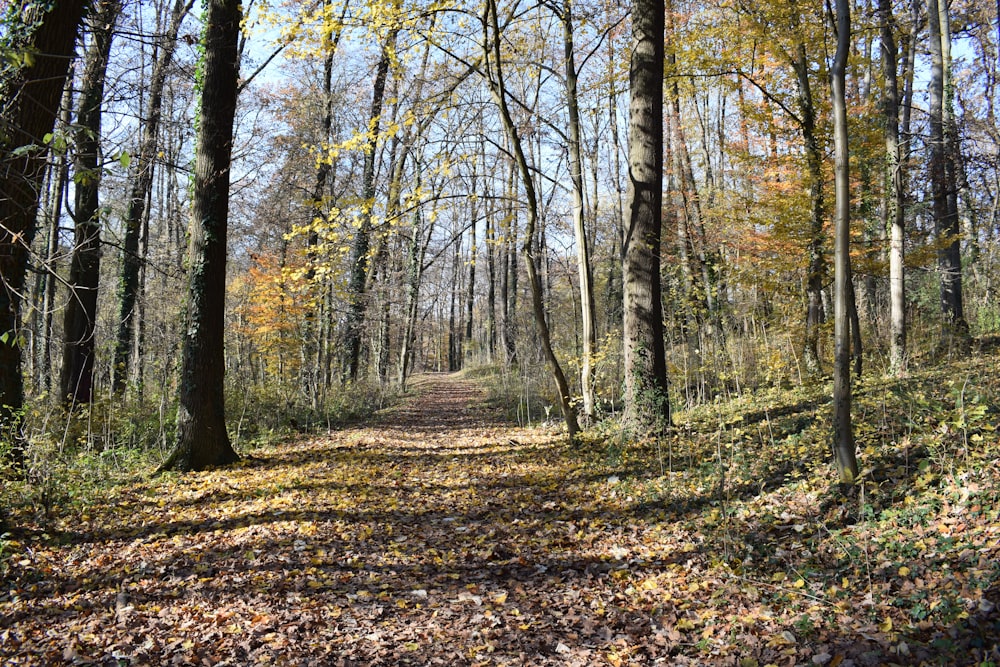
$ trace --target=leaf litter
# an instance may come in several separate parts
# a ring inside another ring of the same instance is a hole
[[[604,432],[572,447],[552,428],[514,428],[500,420],[475,383],[452,376],[429,376],[414,397],[368,424],[264,448],[232,468],[148,480],[110,489],[100,503],[69,511],[43,526],[28,511],[16,516],[15,554],[0,590],[0,658],[5,664],[178,665],[763,665],[1000,664],[1000,509],[996,434],[987,417],[972,425],[928,423],[861,455],[872,466],[859,497],[844,497],[831,488],[818,397],[769,411],[679,412],[677,430],[663,440],[624,444]],[[880,406],[886,414],[909,401],[903,385]],[[935,459],[932,445],[949,441],[951,459]],[[859,443],[878,441],[860,430]],[[873,406],[874,390],[858,404]]]

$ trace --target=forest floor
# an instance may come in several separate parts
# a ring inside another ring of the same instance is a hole
[[[475,381],[444,375],[421,377],[413,396],[364,425],[297,439],[254,452],[233,468],[135,481],[110,489],[98,502],[42,520],[15,511],[0,595],[0,664],[199,665],[763,665],[1000,664],[1000,464],[996,455],[995,405],[974,412],[963,387],[963,423],[900,427],[891,447],[860,447],[868,478],[862,497],[843,498],[835,488],[823,437],[805,438],[826,410],[821,391],[794,404],[741,412],[681,414],[673,437],[630,444],[609,436],[570,447],[554,428],[512,428]],[[873,407],[858,438],[881,428]],[[950,461],[919,437],[936,434]],[[893,401],[883,398],[883,417],[891,414]]]

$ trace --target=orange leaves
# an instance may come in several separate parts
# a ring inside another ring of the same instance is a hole
[[[273,374],[298,368],[306,317],[312,307],[310,283],[296,269],[301,260],[290,257],[282,259],[273,255],[256,254],[252,256],[253,263],[245,277],[237,307],[238,329],[260,354],[267,370]]]

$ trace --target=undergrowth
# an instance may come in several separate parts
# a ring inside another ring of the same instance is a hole
[[[593,470],[605,475],[623,510],[699,536],[704,548],[716,554],[718,570],[756,590],[759,596],[799,616],[793,634],[807,636],[833,627],[849,613],[894,650],[907,651],[916,644],[952,657],[963,650],[957,637],[969,630],[988,624],[1000,596],[1000,564],[996,560],[1000,529],[1000,468],[997,423],[1000,413],[1000,379],[995,372],[999,358],[990,354],[915,372],[902,379],[867,378],[856,385],[853,410],[861,481],[846,496],[836,482],[831,453],[831,405],[828,386],[768,391],[676,412],[674,432],[663,438],[627,439],[611,430],[592,431],[581,452]]]
[[[58,513],[81,510],[101,497],[108,489],[140,479],[155,470],[175,445],[176,406],[164,397],[157,400],[99,398],[89,405],[70,410],[55,406],[44,395],[31,403],[23,421],[28,443],[23,471],[0,469],[0,530],[5,509],[26,508],[38,515],[43,523],[50,523]],[[227,388],[227,422],[231,441],[238,452],[249,453],[303,432],[313,432],[357,422],[397,400],[397,393],[371,384],[356,384],[344,389],[330,392],[316,408],[274,387]],[[0,539],[0,555],[5,543]]]

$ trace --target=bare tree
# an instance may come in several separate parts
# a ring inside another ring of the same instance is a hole
[[[851,417],[851,318],[850,303],[852,299],[850,253],[850,197],[849,148],[845,85],[847,61],[850,49],[851,24],[849,0],[836,0],[836,25],[837,47],[831,71],[831,99],[833,118],[835,153],[835,195],[836,199],[834,265],[835,274],[834,295],[834,336],[833,449],[840,482],[844,484],[853,484],[858,473]]]
[[[85,404],[92,400],[98,289],[100,276],[101,240],[101,213],[99,194],[102,171],[100,143],[105,82],[109,56],[116,22],[121,11],[120,0],[100,0],[93,8],[89,19],[91,42],[86,55],[75,132],[76,155],[75,166],[75,241],[69,274],[70,299],[65,312],[63,361],[60,378],[60,398],[66,405]]]

